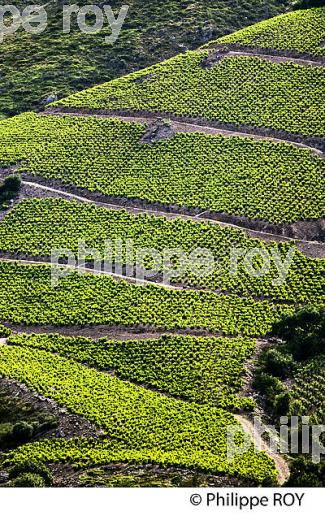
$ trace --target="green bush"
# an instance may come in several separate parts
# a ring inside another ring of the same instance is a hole
[[[282,392],[283,392],[284,388],[280,380],[273,376],[265,373],[260,370],[257,370],[253,382],[253,388],[265,395],[269,399],[273,401],[276,396]]]
[[[28,474],[29,475],[34,475],[40,477],[44,482],[45,486],[51,486],[53,483],[53,478],[49,470],[43,462],[24,461],[14,465],[9,471],[9,477],[11,480],[16,479],[21,476]]]
[[[25,421],[21,421],[16,423],[13,427],[12,432],[12,438],[15,440],[20,441],[24,441],[28,440],[33,436],[34,430],[33,426],[27,422]]]
[[[6,177],[2,184],[0,186],[0,203],[2,204],[7,202],[11,199],[17,196],[18,193],[21,185],[21,180],[19,176],[15,175],[11,175],[7,177]]]
[[[34,487],[36,488],[41,487],[45,487],[45,481],[40,475],[31,473],[23,473],[18,477],[11,482],[11,487]]]
[[[294,366],[294,361],[292,355],[281,351],[274,348],[267,350],[261,358],[265,370],[270,374],[276,377],[284,378],[288,377],[291,373]]]
[[[38,429],[39,432],[45,432],[52,429],[56,428],[59,424],[59,420],[56,416],[49,414],[40,414],[38,417],[39,426]]]
[[[282,392],[282,393],[275,396],[274,401],[274,411],[280,416],[284,416],[288,414],[290,409],[291,396],[290,392],[286,391],[287,392]]]
[[[289,480],[287,481],[286,486],[291,487],[324,487],[325,483],[325,464],[324,460],[317,464],[312,463],[310,460],[303,456],[299,456],[292,461],[290,476]]]
[[[291,352],[294,359],[299,361],[308,359],[320,354],[325,353],[325,308],[304,307],[292,315],[284,317],[273,326],[272,332],[287,342],[287,349]]]
[[[1,194],[2,190],[6,192],[18,192],[21,186],[21,180],[19,176],[17,175],[11,175],[7,177],[6,177],[3,184],[0,189]]]

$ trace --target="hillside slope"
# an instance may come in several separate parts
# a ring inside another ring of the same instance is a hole
[[[220,38],[205,45],[204,48],[209,48],[221,43],[224,44],[233,44],[247,47],[265,49],[272,49],[280,52],[283,51],[309,54],[315,56],[325,56],[325,9],[319,9],[315,8],[307,10],[300,10],[281,15],[270,20],[266,20],[237,32]]]
[[[288,359],[274,351],[283,344],[274,337],[275,324],[295,320],[295,311],[309,306],[312,321],[324,304],[324,115],[323,95],[325,88],[324,65],[320,56],[291,57],[291,50],[264,54],[249,47],[239,51],[212,48],[189,51],[157,65],[70,96],[53,104],[43,113],[28,112],[0,122],[0,174],[7,181],[0,186],[7,196],[0,213],[0,375],[5,389],[21,383],[25,393],[50,400],[84,422],[60,435],[48,431],[36,442],[28,442],[5,455],[8,465],[45,462],[57,471],[63,463],[106,472],[105,464],[123,463],[125,471],[149,464],[171,469],[205,472],[221,478],[239,479],[238,485],[282,485],[289,477],[288,459],[261,442],[252,421],[264,405],[254,385],[257,361],[265,351],[276,368]],[[301,381],[306,377],[322,394],[324,369],[323,356],[318,356],[300,372],[295,367],[293,395],[317,418],[322,413],[317,395],[313,400]],[[271,410],[279,415],[290,398],[284,383],[269,377],[261,381],[274,399]],[[229,427],[237,443],[248,439],[247,451],[230,457]],[[10,184],[22,189],[16,197],[6,188]],[[207,266],[200,256],[211,252]],[[32,436],[37,431],[32,424],[26,426]]]
[[[195,48],[212,39],[282,12],[289,2],[285,0],[224,0],[216,2],[212,0],[185,0],[181,2],[174,0],[157,0],[149,3],[145,0],[113,1],[107,2],[117,14],[122,4],[128,4],[129,10],[118,39],[114,44],[105,43],[105,37],[111,33],[108,23],[104,25],[103,30],[97,34],[82,34],[76,24],[76,18],[72,17],[71,33],[62,35],[62,6],[67,4],[88,5],[86,0],[77,2],[58,0],[43,1],[38,4],[45,4],[48,15],[48,25],[46,30],[38,35],[32,35],[20,30],[12,36],[7,36],[1,44],[0,65],[0,118],[31,109],[41,109],[49,95],[56,95],[62,97],[101,82],[110,80],[167,58],[185,50]],[[26,7],[26,2],[14,2],[17,6]],[[91,2],[100,6],[104,2]]]

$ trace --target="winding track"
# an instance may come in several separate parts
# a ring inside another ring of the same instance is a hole
[[[264,441],[260,433],[254,428],[254,424],[244,416],[235,414],[236,419],[237,419],[246,433],[251,437],[252,437],[257,450],[258,451],[263,450],[274,460],[277,471],[279,476],[278,480],[280,485],[283,485],[289,477],[290,475],[289,465],[283,456],[279,453],[274,451],[267,442]]]
[[[23,179],[22,184],[28,187],[46,191],[68,199],[73,199],[85,203],[89,203],[112,210],[125,210],[130,213],[137,214],[141,213],[159,217],[164,217],[170,220],[179,218],[196,222],[205,222],[219,225],[221,227],[230,227],[244,232],[253,237],[266,241],[294,242],[299,250],[307,256],[321,258],[325,257],[325,244],[313,241],[298,239],[262,231],[258,231],[234,224],[220,221],[216,219],[209,218],[204,216],[209,210],[201,212],[196,215],[190,215],[179,212],[172,213],[170,212],[145,208],[141,208],[131,204],[129,206],[102,202],[89,198],[78,195],[74,193],[45,185],[37,182],[29,181]],[[318,252],[317,255],[308,252],[308,246],[313,247],[317,247]]]
[[[276,63],[291,63],[302,66],[320,67],[324,66],[324,58],[311,55],[302,54],[298,52],[281,50],[268,49],[261,47],[251,47],[234,43],[219,42],[206,47],[204,46],[198,49],[200,51],[208,51],[210,55],[218,54],[222,57],[248,57],[259,58],[266,61],[270,61]]]
[[[264,301],[275,304],[284,304],[291,305],[294,303],[290,300],[278,300],[274,298],[266,296],[249,295],[243,295],[235,294],[229,290],[223,290],[187,286],[161,282],[162,281],[149,280],[145,278],[138,278],[135,276],[131,276],[114,272],[115,271],[105,271],[105,269],[97,269],[90,267],[86,267],[75,265],[70,265],[58,262],[54,262],[50,259],[28,257],[24,258],[17,258],[13,255],[0,252],[0,262],[14,263],[22,265],[41,265],[51,267],[51,269],[56,268],[67,269],[73,271],[77,271],[82,274],[90,274],[98,276],[108,276],[117,281],[123,280],[132,284],[147,286],[154,286],[175,291],[179,291],[212,293],[221,296],[236,296],[242,299],[249,297],[256,301]],[[303,304],[303,302],[295,301],[295,304]]]
[[[284,143],[309,150],[314,154],[320,157],[325,157],[323,151],[306,143],[292,140],[284,137],[282,138],[260,133],[258,127],[251,131],[246,131],[239,129],[230,129],[224,128],[222,123],[185,117],[179,117],[163,112],[155,112],[139,111],[139,112],[127,110],[92,110],[82,109],[78,110],[74,108],[64,107],[57,107],[53,108],[49,107],[46,111],[39,114],[44,117],[48,116],[65,117],[63,116],[80,117],[90,117],[116,119],[126,122],[133,123],[151,124],[161,117],[168,119],[172,129],[176,132],[182,132],[187,133],[200,132],[209,135],[222,135],[226,137],[238,137],[271,141],[277,143]],[[305,138],[301,137],[301,141]]]
[[[317,59],[313,59],[300,58],[271,54],[267,52],[263,53],[257,53],[248,49],[246,51],[242,50],[231,50],[225,54],[225,57],[253,57],[261,59],[266,61],[270,61],[274,63],[291,63],[302,66],[309,67],[307,66],[318,67],[323,67],[323,62]]]

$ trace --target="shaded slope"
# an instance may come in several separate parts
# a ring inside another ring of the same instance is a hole
[[[150,2],[143,0],[129,0],[125,2],[114,0],[108,2],[117,13],[124,2],[131,7],[118,39],[113,45],[105,43],[104,37],[111,33],[107,23],[102,32],[92,35],[82,34],[77,27],[73,16],[71,34],[62,34],[62,5],[66,4],[89,5],[88,1],[42,1],[47,5],[48,19],[48,26],[45,32],[39,35],[33,35],[20,31],[1,42],[0,69],[0,115],[11,115],[22,111],[41,108],[47,97],[53,94],[62,97],[101,82],[106,81],[167,58],[189,48],[195,48],[209,40],[282,12],[289,2],[280,0],[267,0],[261,4],[260,0],[224,0],[216,2],[212,0],[184,0],[180,2],[176,0],[157,0]],[[27,2],[15,1],[17,7],[25,7]],[[101,6],[104,2],[92,2]]]

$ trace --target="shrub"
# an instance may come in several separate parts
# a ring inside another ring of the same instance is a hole
[[[51,486],[53,483],[53,478],[48,468],[41,462],[25,461],[17,464],[12,467],[9,471],[9,479],[16,479],[23,475],[32,475],[39,476],[44,482],[45,486]]]
[[[4,181],[0,187],[0,203],[4,203],[15,197],[19,191],[21,185],[21,181],[19,176],[15,175],[11,175],[7,177],[6,177]]]
[[[262,393],[272,401],[278,393],[279,395],[284,389],[284,388],[280,380],[273,376],[265,373],[259,370],[258,370],[255,375],[253,382],[253,387],[257,390]]]
[[[18,477],[11,482],[11,487],[34,487],[36,488],[41,487],[45,487],[45,481],[40,475],[31,473],[23,473]]]
[[[4,181],[3,186],[1,187],[4,191],[11,192],[18,192],[21,186],[21,180],[19,176],[17,175],[11,175],[7,177],[6,177]]]
[[[25,441],[29,439],[33,436],[34,430],[33,426],[27,422],[25,421],[21,421],[16,423],[13,427],[12,434],[12,438],[16,440],[23,441]]]
[[[274,399],[274,410],[279,416],[283,415],[287,415],[289,413],[291,398],[291,393],[287,391],[280,394],[278,394]]]
[[[38,418],[39,425],[38,430],[40,432],[45,432],[52,429],[56,428],[59,424],[59,419],[55,416],[51,414],[47,414],[45,413],[39,415]]]
[[[294,487],[324,487],[325,483],[325,465],[324,461],[318,464],[313,464],[310,460],[303,456],[298,456],[300,457],[295,458],[291,466],[291,472],[290,477],[285,486]]]
[[[294,366],[294,362],[293,358],[291,354],[287,354],[276,349],[270,349],[266,351],[261,360],[264,366],[265,371],[272,375],[277,377],[284,378],[288,377],[291,373]]]
[[[273,333],[287,342],[287,347],[295,360],[305,360],[320,354],[325,353],[325,308],[304,307],[294,314],[283,318],[273,326]]]

